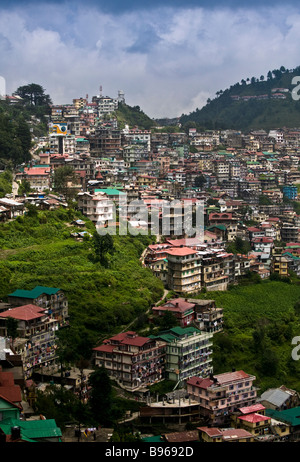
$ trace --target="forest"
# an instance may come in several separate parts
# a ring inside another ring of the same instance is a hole
[[[268,72],[266,76],[254,77],[243,79],[224,90],[217,91],[215,97],[207,100],[207,104],[200,109],[197,108],[189,114],[182,114],[180,121],[183,127],[194,127],[200,130],[228,129],[239,130],[246,132],[257,129],[263,129],[268,130],[274,128],[298,126],[300,111],[300,102],[292,98],[291,92],[294,88],[293,82],[293,78],[300,74],[300,67],[293,69],[287,69],[283,66]],[[289,91],[285,93],[286,99],[272,99],[272,90],[278,88],[284,88]],[[243,96],[266,95],[269,99],[254,99],[247,101],[234,100],[232,96]]]

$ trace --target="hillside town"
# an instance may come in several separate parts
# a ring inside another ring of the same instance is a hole
[[[153,241],[140,256],[141,265],[150,270],[166,289],[163,298],[151,308],[150,318],[156,320],[172,314],[176,320],[175,326],[144,336],[129,328],[103,340],[91,350],[91,362],[88,368],[73,367],[63,375],[58,367],[57,332],[69,326],[68,298],[63,288],[37,285],[31,290],[18,289],[7,295],[7,301],[0,303],[0,438],[2,442],[37,441],[72,441],[109,442],[113,432],[112,428],[74,429],[67,436],[53,420],[33,413],[37,390],[43,390],[47,383],[62,384],[87,401],[89,394],[88,378],[94,368],[103,367],[120,389],[142,404],[137,412],[127,416],[130,422],[137,422],[149,430],[139,435],[142,441],[151,443],[232,442],[267,442],[300,441],[300,394],[283,383],[279,388],[270,388],[262,393],[256,385],[256,377],[246,370],[231,370],[215,375],[213,368],[214,336],[224,329],[223,311],[209,295],[210,291],[226,291],[246,278],[284,280],[291,275],[300,276],[300,202],[298,196],[300,181],[300,128],[275,128],[269,131],[257,130],[247,134],[231,130],[207,130],[199,133],[193,126],[184,131],[178,124],[173,132],[153,124],[152,130],[119,123],[115,114],[119,106],[125,103],[125,94],[121,90],[115,98],[101,95],[74,99],[71,104],[51,106],[47,135],[34,138],[31,161],[18,167],[14,173],[12,193],[0,198],[0,222],[7,223],[27,214],[30,207],[35,206],[40,210],[68,209],[70,202],[76,202],[78,210],[97,227],[99,233],[120,232],[122,222],[128,233],[153,235]],[[200,203],[202,234],[190,235],[182,225],[187,204],[191,207],[191,220],[195,223]],[[150,396],[149,387],[165,380],[173,382],[173,390],[161,396]],[[78,232],[71,234],[74,240],[81,241],[89,237],[83,222],[77,220]],[[10,333],[10,318],[17,322],[18,335],[14,340]],[[158,434],[148,429],[158,425],[168,429]],[[9,105],[18,104],[19,98],[8,97]],[[198,293],[206,293],[206,299],[195,298]],[[164,228],[166,218],[169,226]]]

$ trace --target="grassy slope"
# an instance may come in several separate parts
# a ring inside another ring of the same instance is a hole
[[[7,294],[17,289],[30,289],[38,285],[42,285],[61,288],[67,293],[72,325],[81,337],[85,336],[91,344],[99,338],[124,326],[145,310],[163,294],[162,284],[152,274],[149,270],[142,267],[139,261],[140,255],[148,242],[144,237],[114,236],[115,251],[110,257],[109,269],[94,261],[91,241],[79,242],[71,238],[69,233],[77,228],[68,224],[73,220],[72,212],[60,211],[58,212],[40,212],[37,219],[25,217],[12,222],[0,225],[0,267],[2,277],[0,283],[0,298],[6,299]],[[93,234],[94,226],[87,221],[87,229]],[[81,214],[76,215],[82,219]]]
[[[238,286],[227,292],[209,292],[200,298],[215,299],[218,307],[224,307],[224,332],[214,336],[214,373],[226,372],[232,368],[242,369],[257,376],[257,384],[263,392],[267,387],[285,385],[300,390],[300,368],[299,361],[292,360],[291,354],[294,347],[291,342],[293,337],[300,335],[300,317],[295,313],[294,306],[300,297],[300,285],[274,281],[266,281],[259,284],[244,286]],[[260,343],[253,336],[259,331],[264,333],[264,340]],[[271,351],[275,355],[273,359],[268,356],[268,361],[267,367],[263,361],[267,359],[267,353]]]

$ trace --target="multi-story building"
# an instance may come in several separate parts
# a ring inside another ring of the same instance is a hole
[[[68,301],[66,296],[63,291],[59,288],[46,287],[42,286],[37,286],[31,290],[21,290],[19,289],[12,293],[8,295],[8,303],[14,307],[23,305],[32,304],[38,306],[47,310],[49,315],[56,318],[60,323],[61,326],[67,321],[68,317]]]
[[[166,342],[158,338],[151,338],[138,336],[135,332],[128,331],[128,332],[118,334],[104,341],[101,346],[93,348],[95,365],[104,367],[110,376],[116,380],[124,387],[129,390],[133,391],[154,383],[161,381],[164,377],[164,366],[166,351]]]
[[[288,276],[288,259],[285,255],[281,254],[273,254],[272,257],[272,267],[273,271],[281,276],[286,277]]]
[[[55,362],[56,358],[57,339],[56,332],[62,323],[58,318],[51,314],[49,310],[33,304],[28,304],[21,306],[12,308],[0,313],[0,335],[6,337],[9,335],[7,328],[8,319],[12,318],[17,321],[17,327],[18,337],[12,341],[11,347],[15,352],[15,354],[20,355],[23,363],[24,379],[31,377],[35,369],[45,366],[49,366]]]
[[[207,419],[210,425],[221,425],[225,423],[233,412],[236,412],[239,408],[253,405],[256,401],[257,393],[257,389],[252,385],[256,377],[239,370],[216,375],[212,375],[208,378],[203,378],[195,376],[191,378],[187,381],[187,391],[191,398],[198,400],[201,406],[201,415]]]
[[[281,229],[281,240],[284,242],[299,242],[299,227],[289,223],[283,223]]]
[[[181,385],[192,376],[200,374],[203,378],[207,376],[212,372],[212,340],[213,334],[201,331],[193,327],[188,327],[184,328],[176,327],[169,330],[161,332],[154,338],[159,338],[166,343],[166,354],[165,377]]]
[[[150,152],[151,148],[151,130],[130,129],[127,126],[123,131],[123,136],[125,144],[134,144],[142,146],[144,146],[147,152]]]
[[[223,330],[223,308],[217,308],[214,300],[200,299],[192,299],[188,298],[187,301],[194,304],[194,310],[195,322],[198,326],[201,331],[205,332],[214,333],[219,332]]]
[[[87,137],[90,143],[90,149],[91,155],[98,157],[104,156],[114,155],[121,150],[121,131],[118,129],[110,125],[96,128],[95,132],[88,135]]]
[[[105,225],[112,222],[114,218],[114,204],[112,200],[103,192],[97,192],[93,194],[86,192],[82,192],[78,194],[78,207],[81,212],[86,216],[94,223],[98,225]]]
[[[158,316],[163,316],[167,312],[171,312],[177,319],[181,327],[185,327],[189,325],[193,322],[195,318],[195,314],[194,310],[195,304],[190,302],[185,299],[181,298],[173,299],[168,301],[162,305],[153,307],[152,310],[153,313]]]
[[[150,402],[147,398],[147,405],[140,408],[140,418],[143,423],[154,424],[161,424],[166,425],[170,428],[174,427],[177,431],[189,422],[199,422],[199,402],[195,400],[187,399],[183,396],[174,397],[165,398],[161,401]]]
[[[223,257],[227,256],[228,254],[219,250],[215,251],[212,249],[208,249],[205,251],[201,252],[202,260],[201,258],[202,270],[201,281],[202,287],[205,287],[208,291],[215,290],[226,290],[228,286],[229,281],[229,277],[226,273],[224,263],[225,261]]]
[[[19,181],[25,180],[29,182],[31,188],[40,191],[49,190],[51,185],[51,170],[49,166],[40,166],[38,167],[28,168],[24,168],[24,171],[16,174],[16,180]]]
[[[178,293],[195,292],[201,290],[201,260],[197,251],[187,247],[180,247],[178,248],[172,248],[167,250],[168,272],[168,287]]]

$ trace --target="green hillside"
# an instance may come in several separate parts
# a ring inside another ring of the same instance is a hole
[[[163,285],[152,273],[149,269],[142,267],[139,259],[145,247],[152,242],[149,236],[113,236],[114,249],[108,253],[106,264],[101,263],[96,259],[92,239],[85,239],[81,242],[71,238],[70,233],[82,231],[71,223],[76,219],[82,219],[86,222],[85,230],[94,235],[95,229],[93,223],[74,210],[59,209],[55,211],[40,211],[32,210],[25,216],[10,222],[0,224],[0,271],[2,276],[0,282],[0,299],[5,301],[8,294],[18,289],[31,289],[38,285],[60,288],[65,291],[69,301],[70,329],[74,354],[91,354],[90,348],[96,344],[99,339],[117,332],[143,313],[163,295]]]
[[[155,126],[156,122],[149,117],[141,110],[139,106],[132,107],[124,103],[120,103],[116,112],[116,116],[118,121],[119,128],[124,128],[127,123],[131,129],[136,126],[140,129],[144,129],[148,130]]]
[[[298,282],[290,283],[266,280],[260,283],[243,286],[239,285],[226,292],[209,292],[198,297],[200,298],[215,299],[217,307],[223,307],[224,319],[224,331],[214,335],[213,357],[214,373],[221,373],[229,371],[233,368],[237,370],[242,369],[257,376],[256,385],[263,391],[269,387],[276,387],[283,384],[300,392],[299,376],[300,372],[300,361],[292,360],[292,351],[294,347],[292,340],[300,335],[300,319],[298,306],[300,298],[300,286]]]
[[[296,86],[292,81],[294,76],[300,76],[300,66],[292,70],[287,70],[282,66],[280,69],[271,71],[265,76],[255,77],[244,79],[225,90],[218,91],[215,98],[207,101],[207,103],[202,109],[197,109],[188,115],[182,115],[180,121],[184,126],[192,124],[201,129],[229,129],[240,130],[246,132],[257,129],[266,129],[288,127],[292,128],[300,126],[300,101],[296,101],[292,96],[292,91]],[[248,100],[240,99],[245,97],[253,97]],[[279,99],[278,94],[283,95],[282,99]],[[285,88],[285,92],[280,90]]]

